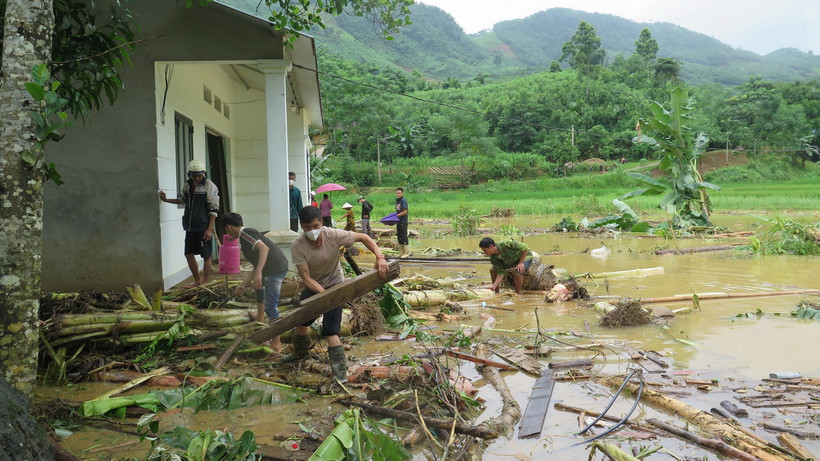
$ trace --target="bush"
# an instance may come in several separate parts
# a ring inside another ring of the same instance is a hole
[[[705,174],[704,179],[708,182],[716,184],[738,183],[749,182],[760,182],[763,180],[763,176],[757,171],[755,171],[745,166],[731,166],[714,170]]]
[[[475,208],[467,204],[460,204],[455,213],[451,218],[451,225],[455,234],[460,236],[473,235],[478,234],[478,228],[482,221],[481,217]]]

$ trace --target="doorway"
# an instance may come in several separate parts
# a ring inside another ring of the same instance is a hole
[[[227,156],[227,138],[206,127],[207,142],[206,143],[207,157],[211,179],[217,187],[219,194],[219,218],[231,212],[230,199],[229,176],[229,164]],[[215,232],[221,242],[222,237],[225,233],[225,228],[221,219],[217,219],[215,226]]]

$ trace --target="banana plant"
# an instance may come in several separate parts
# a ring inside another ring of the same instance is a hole
[[[626,172],[629,176],[639,181],[643,186],[619,198],[622,200],[645,194],[654,195],[666,194],[658,206],[672,216],[672,226],[677,229],[684,229],[694,226],[709,227],[713,226],[709,219],[711,203],[706,189],[720,190],[719,186],[704,181],[697,169],[698,161],[706,149],[709,140],[702,132],[695,137],[688,125],[693,111],[687,90],[681,87],[677,87],[670,91],[670,109],[666,110],[660,103],[653,101],[650,107],[653,116],[639,121],[638,136],[632,141],[651,144],[660,149],[661,158],[658,168],[665,173],[665,177],[655,178],[648,175],[634,172]]]

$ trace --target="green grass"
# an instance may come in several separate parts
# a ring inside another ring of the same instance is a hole
[[[593,197],[615,214],[617,214],[610,201],[636,188],[636,183],[620,171],[605,175],[591,174],[581,174],[567,178],[544,178],[528,181],[492,181],[463,190],[445,191],[406,191],[405,196],[409,203],[411,219],[451,218],[461,204],[467,204],[481,214],[489,214],[493,208],[514,208],[517,216],[569,216],[580,219],[584,201],[591,201]],[[722,190],[710,192],[714,212],[723,213],[735,211],[769,213],[778,213],[786,210],[803,211],[816,211],[820,202],[820,181],[815,177],[798,177],[791,180],[753,184],[725,184]],[[395,194],[394,189],[385,187],[371,192],[367,198],[374,206],[374,215],[377,219],[393,211]],[[664,214],[656,208],[662,196],[642,196],[626,201],[636,212],[642,213],[649,219],[665,219]],[[332,198],[338,208],[346,201],[354,204],[359,195],[349,192],[336,192]]]

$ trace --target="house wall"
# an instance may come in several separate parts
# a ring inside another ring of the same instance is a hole
[[[253,170],[257,159],[262,156],[261,161],[267,164],[265,157],[264,94],[253,89],[247,89],[226,73],[224,66],[214,64],[157,62],[155,66],[156,88],[155,92],[157,128],[157,156],[159,187],[170,197],[176,197],[181,190],[176,169],[175,129],[174,122],[176,113],[191,120],[194,128],[193,142],[194,158],[206,161],[206,128],[219,133],[227,141],[226,152],[228,167],[229,191],[220,191],[220,195],[230,194],[231,211],[240,212],[247,220],[247,225],[252,228],[256,213],[266,216],[267,210],[266,202],[248,200],[243,192],[237,193],[236,189],[253,191],[265,185],[243,175],[248,169],[251,174],[265,173],[265,169]],[[162,271],[166,288],[175,285],[191,275],[184,257],[184,234],[181,222],[184,207],[171,204],[160,204],[160,217],[162,260]],[[204,98],[204,87],[208,88],[213,96],[230,107],[230,119]],[[167,95],[165,89],[166,69],[172,69]],[[261,145],[261,153],[252,149]]]
[[[205,7],[184,8],[185,1],[159,0],[142,0],[131,3],[140,22],[140,38],[160,36],[141,43],[132,58],[133,66],[124,68],[121,75],[125,90],[113,106],[108,106],[90,114],[91,122],[86,124],[78,120],[63,140],[47,147],[46,159],[56,164],[66,183],[59,187],[50,182],[44,187],[43,288],[47,290],[74,290],[92,288],[103,290],[121,290],[126,284],[137,282],[147,291],[163,286],[162,229],[170,231],[176,210],[166,210],[156,196],[161,183],[167,188],[168,180],[165,174],[160,179],[160,159],[168,159],[168,143],[162,142],[163,152],[157,152],[161,137],[174,115],[166,109],[165,127],[161,127],[157,114],[156,62],[179,61],[248,61],[283,58],[281,39],[265,24],[215,4]],[[236,130],[235,136],[251,145],[254,137]],[[241,161],[233,164],[235,172],[249,170]],[[235,154],[245,146],[233,144],[231,151]]]

